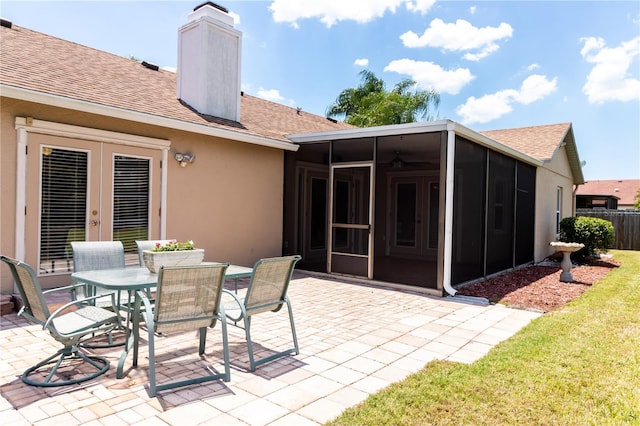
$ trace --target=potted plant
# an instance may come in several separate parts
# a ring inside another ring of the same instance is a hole
[[[184,266],[200,264],[203,260],[204,256],[204,249],[195,248],[193,241],[180,242],[176,240],[171,240],[163,244],[158,243],[150,250],[143,250],[143,259],[146,267],[153,273],[157,273],[162,266]]]

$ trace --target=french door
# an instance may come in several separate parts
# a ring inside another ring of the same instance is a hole
[[[390,224],[387,237],[388,244],[387,253],[392,256],[407,256],[419,258],[436,253],[438,241],[439,187],[438,177],[434,176],[394,176],[389,179],[390,198],[389,207]]]
[[[27,176],[25,248],[25,260],[32,265],[37,265],[37,272],[46,285],[46,278],[68,273],[73,270],[70,242],[77,241],[118,240],[123,242],[129,263],[136,262],[135,240],[157,238],[160,220],[160,172],[161,150],[142,147],[39,134],[30,134],[27,147]]]
[[[372,198],[374,179],[372,162],[365,163],[340,163],[331,166],[330,177],[330,216],[329,251],[327,259],[327,268],[328,272],[340,273],[373,278],[373,261],[372,257],[373,249],[373,202]]]

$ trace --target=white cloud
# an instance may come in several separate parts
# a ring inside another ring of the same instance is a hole
[[[460,19],[453,23],[446,23],[439,19],[434,19],[421,36],[412,31],[405,32],[400,37],[406,47],[438,47],[450,51],[473,51],[465,54],[464,58],[471,61],[477,61],[498,50],[500,46],[495,42],[512,37],[513,28],[507,23],[502,23],[497,27],[488,27],[481,28],[475,27],[467,21]]]
[[[441,93],[457,94],[463,87],[475,78],[471,73],[469,69],[464,68],[460,68],[453,70],[446,70],[438,65],[431,62],[417,61],[410,59],[398,59],[390,62],[383,70],[409,75],[417,84],[420,87],[427,90],[434,89]]]
[[[581,39],[584,45],[580,52],[585,61],[595,64],[587,77],[583,90],[590,103],[603,103],[609,101],[623,101],[640,100],[640,80],[637,75],[629,71],[634,58],[640,55],[640,37],[623,42],[619,46],[611,48],[606,46],[605,41],[601,38],[590,37]]]
[[[469,9],[470,14],[472,14],[472,15],[476,13],[477,7],[475,6],[471,6]]]
[[[383,16],[388,12],[394,13],[398,7],[404,4],[409,11],[423,14],[427,13],[436,0],[315,0],[311,1],[289,0],[273,0],[269,8],[276,23],[289,23],[295,28],[299,28],[298,20],[317,18],[329,28],[341,21],[351,20],[360,23],[366,23]]]
[[[258,91],[257,92],[257,96],[264,99],[275,102],[280,102],[284,100],[285,98],[281,95],[277,89],[273,89],[267,90],[261,87],[260,87]]]
[[[359,58],[354,61],[354,65],[364,67],[368,66],[369,62],[369,60],[365,58]]]
[[[513,109],[512,105],[516,103],[527,105],[545,97],[557,89],[557,77],[552,80],[548,80],[546,76],[540,75],[532,75],[524,80],[519,90],[513,89],[507,89],[499,91],[493,94],[486,95],[479,98],[472,97],[468,98],[466,102],[456,108],[456,113],[462,117],[463,124],[481,123],[485,123],[498,118],[512,111]]]
[[[423,14],[427,13],[436,1],[437,0],[416,0],[414,1],[408,1],[406,6],[409,11],[416,12]]]
[[[535,63],[528,66],[526,67],[527,71],[533,71],[540,68],[540,65]]]
[[[312,18],[317,18],[328,27],[332,26],[336,23],[343,20],[353,20],[360,23],[365,23],[377,18],[381,17],[388,11],[394,13],[397,7],[406,0],[352,0],[348,1],[340,0],[318,0],[310,1],[288,0],[274,0],[269,7],[275,22],[291,23],[294,27],[298,26],[297,22],[299,19]]]

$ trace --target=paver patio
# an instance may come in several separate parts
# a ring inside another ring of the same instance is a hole
[[[19,377],[25,369],[59,349],[57,343],[38,327],[13,314],[0,317],[0,417],[3,425],[127,425],[180,425],[205,424],[230,425],[317,425],[332,419],[371,394],[418,371],[429,361],[439,359],[470,363],[484,356],[494,345],[511,336],[541,314],[497,305],[483,306],[411,292],[309,275],[297,271],[289,288],[301,353],[297,356],[284,357],[250,372],[243,329],[229,326],[229,337],[232,369],[230,383],[215,382],[160,392],[157,398],[150,398],[147,392],[148,363],[145,331],[141,333],[139,367],[132,368],[130,355],[125,366],[126,378],[116,380],[115,367],[122,348],[97,349],[93,351],[111,360],[111,368],[106,374],[85,383],[57,388],[41,388],[26,386]],[[197,336],[193,333],[156,339],[159,382],[183,369],[201,370],[205,364],[221,370],[222,349],[219,323],[209,334],[204,362],[197,356]],[[257,357],[270,350],[291,346],[288,318],[284,309],[276,314],[268,313],[256,316],[251,324]]]

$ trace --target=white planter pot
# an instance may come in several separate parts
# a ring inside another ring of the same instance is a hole
[[[204,249],[192,249],[194,250],[154,252],[150,250],[143,250],[143,257],[145,265],[151,273],[157,273],[162,266],[187,266],[200,264],[204,258]]]

